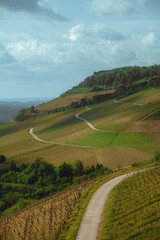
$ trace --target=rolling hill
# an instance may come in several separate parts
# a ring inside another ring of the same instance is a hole
[[[26,163],[33,163],[40,159],[57,166],[65,162],[74,164],[73,163],[78,160],[82,161],[84,167],[100,164],[113,169],[130,166],[134,163],[137,165],[142,162],[150,160],[156,152],[160,152],[160,90],[159,65],[148,67],[129,67],[96,73],[77,86],[63,94],[58,98],[35,108],[30,108],[23,112],[23,118],[19,118],[20,121],[0,123],[0,155],[5,155],[7,159],[6,164],[0,164],[0,170],[3,171],[6,165],[14,160],[17,165],[25,169]],[[29,239],[48,239],[53,231],[55,240],[67,222],[70,211],[81,211],[78,209],[83,209],[82,214],[91,194],[104,182],[122,173],[121,172],[109,174],[105,175],[93,181],[78,185],[59,194],[52,196],[45,200],[15,214],[10,217],[5,217],[0,220],[3,227],[0,231],[0,238],[9,240],[14,238]],[[148,176],[149,181],[147,183],[149,188],[154,179],[154,173],[150,172]],[[21,188],[21,184],[13,183],[12,188],[16,187]],[[146,176],[142,176],[139,181],[146,182]],[[69,223],[74,225],[74,215],[70,215],[73,219]],[[53,211],[56,205],[57,212]],[[15,230],[15,221],[18,227]],[[6,182],[5,189],[9,187]],[[112,201],[116,201],[117,195]],[[120,220],[124,220],[120,215]],[[81,217],[77,217],[79,222]],[[34,188],[31,184],[30,189]],[[67,201],[68,205],[63,204]],[[130,193],[126,193],[126,197]]]
[[[134,162],[147,160],[157,151],[160,149],[159,134],[159,120],[154,120],[154,112],[159,109],[160,93],[159,89],[149,89],[131,95],[118,101],[112,100],[92,105],[91,110],[84,108],[76,109],[50,114],[39,115],[33,118],[20,122],[1,124],[0,129],[1,138],[0,139],[0,152],[7,156],[8,160],[14,160],[17,162],[31,162],[38,158],[43,158],[49,162],[57,165],[62,162],[66,161],[73,162],[78,159],[83,161],[85,165],[90,164],[102,163],[106,166],[114,168],[120,166],[129,165]],[[96,127],[103,131],[95,131],[91,129],[81,120],[74,117],[78,113],[82,113],[79,115],[86,119]],[[45,143],[34,140],[29,133],[29,128],[34,128],[34,132],[38,137],[52,143]],[[156,123],[154,128],[147,127],[154,123]],[[152,113],[152,120],[146,118]],[[138,124],[142,126],[138,129]]]
[[[10,99],[6,100],[0,100],[0,122],[11,121],[18,111],[19,111],[23,108],[27,108],[31,106],[32,105],[37,106],[42,103],[47,101],[47,99],[39,100],[41,99],[13,99],[14,100]]]

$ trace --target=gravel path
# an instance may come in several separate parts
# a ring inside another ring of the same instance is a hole
[[[36,140],[40,142],[50,144],[54,144],[64,146],[68,146],[75,147],[80,148],[78,147],[83,148],[92,148],[89,146],[76,145],[70,144],[60,143],[51,141],[47,141],[40,138],[34,133],[34,128],[32,128],[29,130],[29,134]]]
[[[99,223],[100,225],[101,218],[104,208],[104,206],[110,192],[114,186],[115,186],[127,177],[145,170],[140,170],[134,172],[117,177],[107,182],[100,187],[93,195],[88,205],[85,213],[82,220],[77,236],[76,240],[96,240],[98,231]]]
[[[90,122],[83,118],[79,116],[81,113],[79,113],[75,115],[76,118],[85,122],[88,126],[90,128],[95,131],[106,132],[105,130],[98,129],[93,126]],[[89,110],[90,110],[90,109],[89,108]]]

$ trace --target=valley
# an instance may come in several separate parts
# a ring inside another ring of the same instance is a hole
[[[2,229],[0,232],[0,239],[5,239],[10,240],[15,239],[19,240],[24,239],[30,240],[35,239],[42,239],[49,240],[51,236],[56,240],[65,240],[63,239],[75,240],[82,217],[91,198],[95,191],[102,185],[117,177],[135,171],[139,174],[141,169],[155,167],[159,169],[160,135],[160,91],[158,86],[153,87],[154,83],[159,84],[159,77],[146,78],[141,81],[137,80],[130,85],[126,84],[115,87],[116,83],[108,85],[108,88],[103,86],[97,88],[98,80],[105,84],[105,80],[101,81],[104,76],[105,72],[100,72],[82,82],[79,87],[75,87],[54,100],[36,107],[31,107],[17,113],[18,118],[12,122],[4,122],[0,124],[0,154],[6,157],[5,163],[0,163],[0,171],[2,175],[2,181],[0,184],[3,195],[1,198],[2,207],[7,210],[0,219]],[[25,201],[13,203],[9,209],[4,205],[7,188],[17,192],[22,191],[25,187],[29,187]],[[56,180],[50,179],[41,175],[44,170],[36,171],[41,164],[56,169]],[[61,166],[66,162],[72,169],[72,175],[71,180],[68,176],[61,179],[59,173]],[[105,219],[105,215],[99,231],[99,239],[103,239],[104,229],[106,223],[108,227],[108,220],[115,217],[111,215]],[[83,165],[85,169],[82,175],[75,175],[75,161],[80,161]],[[116,196],[111,193],[110,202],[118,201]],[[153,171],[147,171],[149,178],[154,178]],[[89,88],[82,85],[91,84],[92,80],[95,83]],[[156,174],[155,187],[159,180],[157,172]],[[120,237],[124,229],[120,229],[120,234],[117,239],[125,239]],[[109,228],[106,236],[113,235]],[[108,213],[108,205],[106,205],[104,214]],[[42,194],[42,196],[35,199],[35,194]],[[130,71],[130,68],[124,68],[123,71]],[[38,160],[42,163],[35,167]],[[21,174],[26,177],[24,183]],[[18,227],[15,230],[14,223],[15,221]],[[148,199],[148,204],[151,204],[152,199]],[[141,181],[147,182],[143,176]],[[115,70],[118,81],[117,73],[121,70]],[[147,70],[142,68],[145,75]],[[16,168],[10,171],[11,166]],[[144,234],[145,229],[142,229],[142,234]],[[152,224],[155,226],[155,219]],[[143,188],[143,183],[142,185],[139,191]],[[122,210],[112,210],[120,212]],[[38,230],[39,234],[35,235]],[[100,172],[100,165],[102,168]],[[53,210],[55,206],[56,211]]]

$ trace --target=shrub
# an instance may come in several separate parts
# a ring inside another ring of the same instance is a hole
[[[4,163],[6,161],[6,157],[4,155],[0,155],[0,163]]]
[[[154,156],[153,160],[157,162],[160,162],[160,152],[157,151]]]

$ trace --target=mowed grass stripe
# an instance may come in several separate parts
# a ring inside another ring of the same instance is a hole
[[[96,146],[102,148],[104,148],[110,146],[117,146],[132,147],[146,151],[147,149],[149,150],[153,148],[154,149],[156,149],[160,147],[160,144],[155,144],[155,142],[148,136],[144,133],[126,132],[94,132],[92,133],[86,137],[82,138],[72,142],[74,144],[86,145],[91,146]]]

